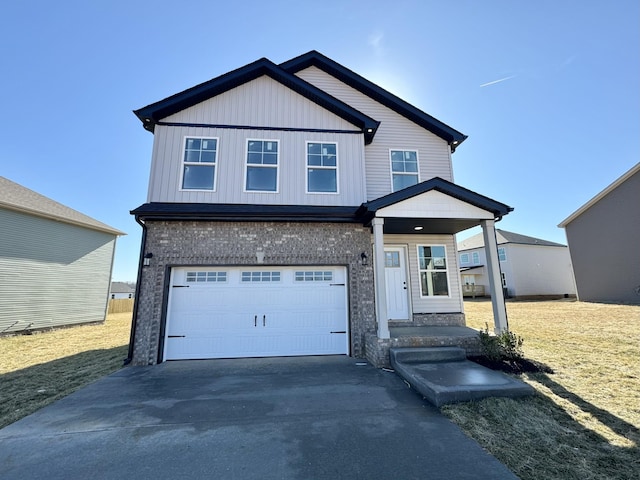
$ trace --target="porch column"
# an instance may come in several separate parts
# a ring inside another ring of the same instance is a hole
[[[386,295],[384,243],[383,229],[384,223],[384,218],[375,218],[372,220],[373,234],[374,268],[375,296],[376,314],[378,327],[377,334],[378,338],[382,339],[386,339],[390,338],[388,323]]]
[[[494,318],[494,329],[497,334],[508,330],[508,323],[504,296],[502,286],[496,237],[495,233],[494,220],[482,220],[481,223],[483,234],[489,281]]]

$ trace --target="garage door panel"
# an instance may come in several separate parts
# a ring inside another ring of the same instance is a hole
[[[246,357],[339,354],[348,354],[347,302],[344,267],[315,267],[311,269],[300,267],[248,267],[218,268],[192,267],[174,269],[172,276],[165,338],[165,359],[226,358]]]

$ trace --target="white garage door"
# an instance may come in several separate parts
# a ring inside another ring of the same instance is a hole
[[[255,267],[227,268],[188,267],[172,269],[167,317],[164,360],[337,354],[347,354],[349,344],[347,304],[346,269],[342,267]]]

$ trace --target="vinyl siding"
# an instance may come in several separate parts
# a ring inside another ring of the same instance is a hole
[[[0,208],[0,333],[93,322],[104,321],[110,284],[111,269],[116,237],[113,235]]]
[[[359,134],[324,133],[218,128],[157,126],[155,131],[154,148],[148,198],[148,202],[178,202],[248,204],[315,205],[333,206],[346,205],[358,205],[365,201],[365,185],[362,173],[364,161],[363,136]],[[216,173],[216,191],[180,190],[184,141],[185,136],[218,138],[218,151]],[[278,193],[266,193],[244,192],[245,183],[246,145],[248,139],[279,140],[279,162],[278,166],[279,182]],[[337,142],[338,151],[338,194],[306,194],[306,145],[307,141]]]
[[[414,150],[418,152],[419,170],[419,180],[424,181],[434,177],[440,177],[449,181],[453,181],[450,150],[447,142],[395,112],[343,83],[316,67],[310,67],[297,73],[299,77],[332,95],[371,117],[381,122],[373,142],[365,147],[367,194],[369,201],[392,192],[392,184],[389,151],[391,149]]]
[[[412,313],[416,314],[423,313],[456,313],[463,312],[463,306],[458,263],[455,246],[455,237],[451,235],[384,235],[385,245],[403,245],[407,248],[409,263],[409,281],[411,292]],[[421,291],[417,249],[418,245],[445,245],[447,257],[447,266],[449,289],[449,297],[421,298]]]

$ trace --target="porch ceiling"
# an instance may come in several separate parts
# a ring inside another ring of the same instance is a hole
[[[457,218],[453,219],[443,218],[390,218],[388,217],[384,219],[384,234],[455,234],[473,227],[480,225],[480,219],[467,219]],[[423,227],[417,230],[416,227]]]

